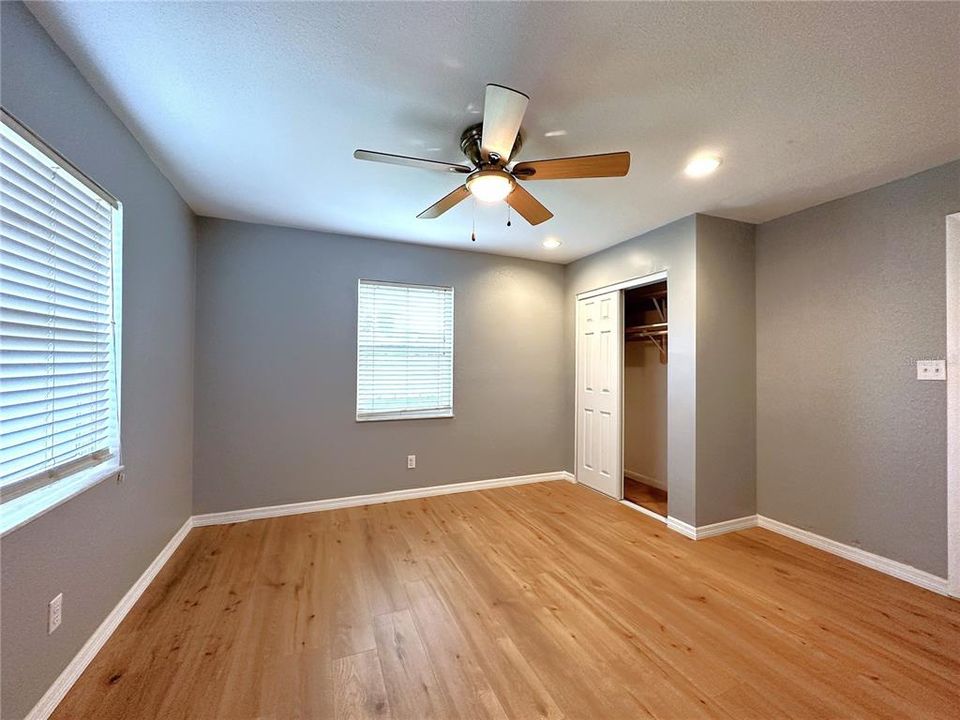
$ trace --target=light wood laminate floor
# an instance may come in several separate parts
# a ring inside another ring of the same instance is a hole
[[[61,704],[55,719],[125,719],[446,718],[957,718],[960,705],[960,604],[760,529],[693,542],[632,510],[571,483],[554,482],[194,529]]]
[[[664,517],[668,516],[668,495],[666,491],[627,477],[623,477],[623,493],[625,499]]]

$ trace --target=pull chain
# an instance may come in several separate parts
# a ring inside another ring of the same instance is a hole
[[[511,216],[512,208],[509,204],[508,207],[508,214],[507,227],[511,227]]]
[[[476,242],[476,235],[475,231],[476,223],[476,208],[477,206],[476,199],[474,196],[473,201],[472,226],[471,242]]]

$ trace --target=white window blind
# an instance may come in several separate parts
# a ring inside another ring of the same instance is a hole
[[[360,280],[358,296],[358,341],[357,420],[380,420],[453,416],[453,339],[454,297],[453,288],[403,284]]]
[[[119,257],[119,203],[111,202],[59,155],[5,113],[0,128],[0,372],[0,500],[9,500],[74,472],[118,456],[119,448],[115,294]]]

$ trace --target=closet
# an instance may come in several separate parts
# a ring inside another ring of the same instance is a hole
[[[667,517],[667,370],[668,324],[667,283],[665,281],[624,291],[623,310],[623,498],[660,516]]]

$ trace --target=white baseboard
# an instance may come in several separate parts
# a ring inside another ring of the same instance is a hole
[[[625,477],[645,484],[665,491],[668,490],[666,482],[646,475],[645,474],[626,469],[622,472]]]
[[[744,517],[703,526],[695,527],[673,517],[667,517],[667,527],[691,539],[698,540],[726,533],[757,527],[767,529],[800,542],[940,594],[948,596],[948,585],[946,579],[908,565],[816,534],[761,515]]]
[[[187,535],[192,527],[192,519],[188,518],[167,544],[104,620],[26,717],[25,720],[46,720],[52,713],[109,638]]]
[[[763,516],[757,516],[758,526],[767,529],[800,542],[825,551],[940,594],[947,595],[947,580],[911,566],[816,534]]]
[[[757,516],[753,515],[695,527],[674,517],[667,517],[667,527],[693,540],[699,540],[723,534],[756,527],[757,523]]]
[[[624,499],[619,502],[629,508],[660,522],[667,523],[667,518],[653,511],[639,505],[627,499]]]
[[[224,524],[322,511],[326,510],[422,498],[440,495],[465,492],[557,480],[574,481],[573,476],[565,471],[551,472],[442,485],[336,498],[197,515],[193,516],[193,525],[197,527]]]
[[[697,527],[696,530],[696,539],[702,539],[712,537],[723,534],[752,528],[757,526],[757,515],[751,515]]]
[[[668,528],[689,538],[695,540],[697,539],[696,531],[695,527],[672,516],[668,516],[666,522]]]

